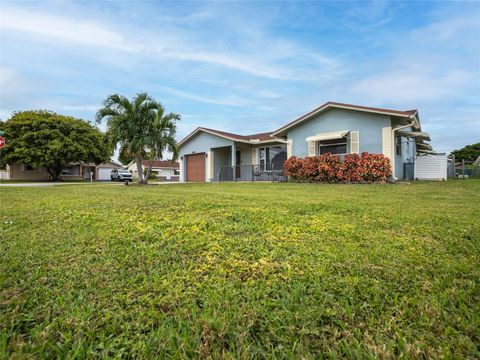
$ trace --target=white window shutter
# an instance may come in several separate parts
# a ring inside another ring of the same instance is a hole
[[[359,141],[359,131],[350,131],[350,153],[352,153],[359,154],[360,150]]]
[[[316,156],[316,142],[314,141],[308,141],[308,155],[309,157]]]
[[[256,165],[257,161],[257,150],[258,149],[254,148],[252,150],[252,165]]]

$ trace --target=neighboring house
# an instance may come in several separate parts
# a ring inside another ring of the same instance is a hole
[[[180,166],[178,162],[174,162],[170,160],[152,160],[154,161],[146,160],[142,160],[142,170],[144,174],[151,164],[152,165],[151,172],[156,174],[157,180],[162,181],[178,181],[180,173],[179,168]],[[136,163],[133,161],[128,164],[127,168],[134,176],[138,176]]]
[[[277,130],[272,132],[249,135],[241,135],[200,127],[179,142],[180,154],[180,181],[189,181],[251,180],[253,167],[257,171],[272,172],[283,168],[283,162],[290,156],[303,157],[320,155],[324,153],[345,154],[366,152],[383,154],[391,160],[394,178],[404,179],[404,171],[410,163],[412,166],[416,155],[420,153],[433,153],[431,146],[424,142],[430,140],[429,135],[421,131],[419,115],[417,110],[402,111],[328,102],[298,118]]]
[[[113,169],[121,168],[121,165],[111,161],[97,165],[92,163],[71,163],[64,168],[61,175],[61,180],[110,180],[110,174]],[[21,180],[44,181],[50,180],[50,176],[45,167],[37,168],[33,168],[31,165],[19,164],[14,163],[6,166],[6,180]]]
[[[88,180],[91,178],[92,180],[105,181],[111,181],[111,171],[115,169],[119,169],[123,167],[116,162],[111,161],[96,165],[92,163],[74,163],[70,164],[63,169],[62,174],[62,179],[66,179],[70,178],[74,179],[76,178]]]

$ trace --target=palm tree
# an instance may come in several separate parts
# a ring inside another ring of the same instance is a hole
[[[149,178],[152,166],[153,160],[159,159],[162,160],[165,153],[167,151],[172,153],[172,161],[176,161],[178,157],[179,153],[175,138],[176,132],[176,122],[181,119],[180,115],[173,113],[165,114],[165,108],[159,103],[156,113],[154,120],[153,120],[147,141],[147,147],[149,151],[148,156],[150,160],[148,171],[147,169],[146,179]]]
[[[154,125],[157,121],[157,115],[161,108],[163,113],[163,106],[146,93],[139,93],[130,101],[124,96],[117,94],[110,95],[104,102],[104,107],[97,112],[96,117],[97,124],[105,120],[107,125],[107,137],[114,148],[120,146],[121,149],[130,153],[134,156],[137,168],[138,178],[139,183],[143,183],[142,159],[149,151],[149,145],[151,146],[156,127]]]

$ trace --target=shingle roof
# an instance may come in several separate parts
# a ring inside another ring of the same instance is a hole
[[[241,135],[222,131],[214,129],[202,127],[201,127],[197,129],[200,130],[205,130],[210,132],[215,133],[221,136],[227,137],[235,139],[247,141],[254,140],[259,140],[261,141],[273,139],[271,137],[272,132],[259,133],[248,135]]]
[[[375,112],[383,112],[396,113],[399,115],[411,115],[415,114],[418,110],[415,109],[411,110],[402,111],[383,108],[371,107],[356,105],[344,103],[332,102],[328,102],[320,106],[320,108],[327,105],[340,106],[355,108],[361,110],[363,110]]]

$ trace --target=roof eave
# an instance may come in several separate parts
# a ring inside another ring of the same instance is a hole
[[[255,141],[256,140],[248,140],[235,138],[206,129],[207,128],[198,127],[178,143],[178,147],[181,147],[198,133],[198,132],[202,131],[206,133],[236,142],[253,145],[265,143],[276,142],[281,142],[281,140],[273,138],[271,139]]]
[[[236,139],[232,137],[226,136],[228,135],[218,133],[205,128],[199,127],[193,131],[178,143],[178,147],[180,147],[191,138],[195,136],[198,132],[202,131],[210,134],[216,136],[227,139],[233,141],[246,143],[250,143],[248,140]]]

